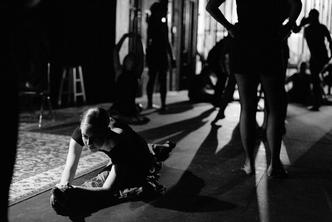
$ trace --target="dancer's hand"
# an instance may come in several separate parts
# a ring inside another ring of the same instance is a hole
[[[232,25],[228,28],[227,29],[227,30],[229,34],[232,38],[236,38],[238,34],[237,26],[236,25]]]
[[[281,39],[284,40],[285,40],[291,35],[292,29],[292,25],[290,23],[286,23],[288,24],[283,25],[281,29],[280,36],[281,34]]]
[[[54,186],[60,189],[61,189],[66,185],[62,184],[57,184]]]
[[[297,33],[301,31],[301,26],[295,25],[294,26],[292,30],[294,33]]]
[[[301,27],[307,25],[310,21],[309,17],[303,17],[301,20],[300,25]]]
[[[69,188],[70,187],[75,187],[68,183],[66,184],[57,184],[54,186],[62,190],[65,189]]]

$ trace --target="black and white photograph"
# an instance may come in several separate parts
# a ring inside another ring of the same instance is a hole
[[[3,184],[0,205],[0,222],[279,222],[332,222],[332,0],[4,0],[0,5],[1,30],[0,41],[0,70],[3,80],[1,90],[3,104],[1,109],[3,144],[1,167]]]

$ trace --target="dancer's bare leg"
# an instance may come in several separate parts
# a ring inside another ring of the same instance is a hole
[[[278,75],[265,75],[261,77],[261,82],[265,92],[266,101],[269,112],[267,116],[266,129],[266,138],[267,144],[271,152],[271,159],[268,171],[269,176],[279,175],[281,176],[285,174],[280,158],[280,154],[284,123],[285,119],[285,105],[286,101],[284,101],[285,97],[284,86],[284,80],[282,76]]]
[[[240,131],[242,144],[245,152],[245,162],[242,168],[246,174],[250,175],[255,173],[255,162],[254,151],[256,140],[256,122],[257,94],[258,78],[253,75],[239,74],[235,75],[238,86],[240,101],[241,105],[240,124]]]

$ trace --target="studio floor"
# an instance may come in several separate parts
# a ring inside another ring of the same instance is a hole
[[[210,125],[218,111],[210,103],[190,103],[186,91],[168,93],[169,110],[161,114],[155,110],[145,110],[141,113],[150,120],[145,125],[130,125],[150,142],[157,142],[169,139],[175,141],[177,145],[169,159],[163,165],[160,182],[168,188],[165,195],[149,202],[137,201],[124,203],[99,210],[86,219],[87,222],[150,222],[166,221],[171,222],[185,221],[196,222],[220,222],[224,221],[239,222],[247,221],[276,222],[332,222],[332,106],[322,106],[319,112],[313,112],[299,105],[289,104],[286,125],[286,134],[283,139],[281,154],[282,160],[290,175],[285,179],[270,179],[266,174],[268,152],[262,142],[258,147],[256,158],[256,175],[246,176],[240,173],[239,169],[243,163],[244,153],[241,144],[238,126],[240,106],[237,101],[230,103],[225,112],[226,118],[214,125]],[[54,120],[45,119],[42,127],[39,129],[36,122],[21,121],[19,131],[18,151],[10,197],[9,222],[61,222],[70,221],[69,219],[55,214],[49,203],[50,189],[59,179],[65,160],[68,143],[72,130],[78,125],[79,115],[87,106],[56,109]],[[76,184],[89,177],[107,162],[106,157],[100,154],[91,154],[86,150],[80,163],[79,172]],[[257,112],[257,123],[262,124],[263,112]],[[145,97],[136,100],[146,106]],[[159,102],[159,95],[155,95],[155,102]],[[100,104],[107,108],[111,104]]]

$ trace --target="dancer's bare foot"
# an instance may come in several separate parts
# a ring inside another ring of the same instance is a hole
[[[267,171],[267,175],[271,178],[286,178],[288,176],[287,172],[283,167],[281,164],[276,166],[272,167],[272,163],[268,168]]]
[[[241,170],[247,174],[245,175],[251,175],[255,174],[255,170],[253,165],[251,164],[249,160],[246,160],[244,165],[242,166]]]
[[[153,152],[158,161],[165,161],[169,156],[172,150],[175,148],[176,144],[176,143],[171,141],[167,141],[163,144],[155,144],[152,146]]]
[[[158,109],[161,107],[155,104],[148,104],[146,108],[147,109]]]

